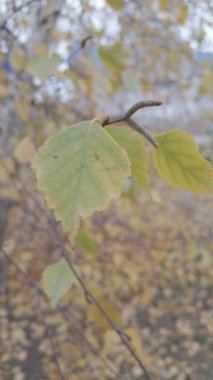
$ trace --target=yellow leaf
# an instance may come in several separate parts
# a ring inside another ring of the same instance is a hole
[[[144,92],[149,92],[151,90],[151,86],[149,82],[147,81],[143,81],[142,86]]]
[[[125,331],[127,335],[131,338],[131,342],[133,346],[136,350],[139,355],[146,361],[150,360],[149,356],[147,354],[143,348],[140,335],[139,332],[139,330],[134,327],[130,327],[125,330]]]
[[[149,288],[151,287],[146,287],[148,288],[144,289],[140,297],[141,303],[144,305],[142,306],[147,306],[151,304],[151,302],[155,296],[155,295],[151,289]]]
[[[74,81],[78,81],[79,79],[78,75],[73,71],[69,69],[68,69],[63,73],[68,77],[70,78]]]
[[[46,48],[44,44],[38,43],[37,45],[36,43],[34,50],[35,54],[39,56],[46,55]]]
[[[112,347],[116,347],[120,342],[120,339],[118,335],[113,330],[109,330],[105,332],[104,337],[104,346],[102,350],[102,354],[105,356],[110,355],[108,354],[112,353]]]
[[[2,81],[6,79],[7,79],[8,75],[6,71],[4,69],[0,68],[0,77],[1,81]]]
[[[19,163],[23,164],[30,163],[35,152],[35,148],[33,143],[30,137],[24,137],[19,143],[16,147],[14,152],[14,156]]]
[[[21,327],[19,328],[18,329],[17,325],[15,329],[12,329],[11,333],[12,335],[11,339],[13,343],[19,343],[17,342],[24,343],[26,340],[26,336],[24,331]]]
[[[2,63],[3,62],[5,58],[5,54],[1,52],[0,53],[0,63]]]
[[[168,10],[169,5],[170,1],[171,0],[159,0],[159,3],[161,10],[165,11]]]
[[[186,21],[188,16],[188,10],[187,5],[186,3],[182,3],[180,6],[178,20],[177,18],[177,23],[181,25],[185,24]]]
[[[200,91],[205,94],[207,93],[212,94],[213,88],[213,75],[212,73],[208,73],[203,76],[200,88]]]
[[[0,187],[0,198],[10,198],[11,200],[18,201],[20,198],[20,194],[18,190],[19,189],[17,189],[12,185],[8,185],[4,187]]]
[[[14,163],[12,159],[8,157],[9,158],[1,158],[0,161],[0,182],[6,182],[10,180],[10,174],[14,172],[15,168]]]
[[[0,164],[0,182],[7,182],[9,179],[9,174],[7,170]]]
[[[20,71],[24,69],[26,61],[25,60],[25,56],[22,50],[16,47],[12,51],[10,60],[11,64],[15,70]]]
[[[29,102],[27,100],[23,99],[16,99],[14,102],[14,107],[19,117],[24,121],[28,121],[29,117]]]
[[[97,289],[93,289],[92,292],[98,302],[105,311],[110,317],[112,319],[116,326],[121,327],[122,323],[122,319],[121,315],[118,310],[101,295]],[[94,304],[90,304],[88,303],[87,309],[87,313],[88,319],[101,329],[105,331],[110,330],[112,330],[112,327],[104,317],[103,315]]]
[[[149,191],[149,186],[148,163],[148,158],[143,138],[141,136],[139,133],[126,126],[120,123],[112,126],[108,126],[106,129],[107,131],[120,146],[124,148],[127,152],[131,165],[131,174],[134,179],[140,184],[143,189],[147,192]]]
[[[110,7],[116,10],[120,10],[124,8],[125,6],[125,2],[122,0],[107,0],[108,5],[110,5]]]
[[[0,83],[0,97],[4,97],[8,95],[9,91],[8,87],[6,86],[2,83]]]
[[[178,188],[186,190],[204,193],[213,192],[213,171],[211,166],[208,161],[203,158],[200,153],[196,144],[191,135],[186,132],[179,130],[175,130],[160,134],[156,138],[159,143],[159,147],[151,149],[153,156],[155,165],[158,172],[166,182]]]
[[[129,58],[129,54],[127,50],[123,48],[122,44],[118,42],[110,46],[100,46],[98,50],[101,60],[111,69],[119,70],[120,71],[126,68],[129,64],[130,63]]]

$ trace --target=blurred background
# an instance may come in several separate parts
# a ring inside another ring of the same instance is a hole
[[[205,158],[211,161],[213,148],[212,109],[213,81],[213,38],[212,23],[213,5],[211,1],[150,0],[1,0],[0,7],[0,246],[3,250],[0,256],[0,380],[53,380],[57,379],[76,380],[144,379],[143,374],[113,333],[97,313],[89,311],[83,294],[77,285],[61,300],[68,317],[65,322],[61,314],[37,297],[15,266],[14,262],[39,285],[44,267],[57,260],[57,249],[54,245],[48,221],[49,215],[42,196],[35,191],[36,185],[31,163],[33,155],[46,138],[63,127],[85,120],[123,114],[129,106],[140,100],[162,100],[163,106],[139,111],[135,119],[154,134],[176,128],[185,130],[192,134]],[[209,380],[213,369],[210,354],[212,328],[211,307],[211,253],[212,198],[176,190],[163,183],[154,170],[150,161],[150,190],[145,192],[131,180],[126,181],[120,202],[111,204],[105,212],[97,213],[83,224],[77,238],[77,250],[73,258],[86,282],[92,288],[111,315],[125,328],[155,380]],[[71,255],[69,239],[61,232],[61,240]],[[58,371],[58,361],[63,373],[62,378]],[[13,259],[12,264],[3,252]]]

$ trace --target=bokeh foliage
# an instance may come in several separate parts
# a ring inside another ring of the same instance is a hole
[[[138,122],[146,126],[155,134],[174,128],[185,129],[201,141],[204,154],[208,159],[211,153],[210,126],[212,115],[210,100],[212,89],[211,54],[204,54],[208,47],[211,9],[210,2],[168,0],[140,1],[83,1],[36,0],[23,2],[4,0],[1,4],[0,34],[0,245],[37,284],[42,285],[42,274],[46,266],[59,260],[58,251],[53,242],[48,214],[42,195],[35,192],[36,183],[31,164],[32,158],[40,145],[51,135],[66,126],[85,120],[120,114],[137,100],[155,98],[165,102],[161,109],[141,111],[137,117]],[[194,380],[209,379],[212,372],[209,354],[211,329],[211,285],[210,252],[212,248],[210,231],[212,202],[209,196],[198,196],[166,186],[157,177],[149,161],[149,168],[152,172],[148,194],[140,190],[136,182],[126,181],[120,203],[114,203],[102,214],[98,213],[90,220],[85,221],[77,238],[78,250],[73,256],[69,239],[61,232],[61,239],[88,285],[118,324],[122,324],[155,379]],[[99,315],[91,309],[77,285],[73,283],[70,292],[61,300],[68,317],[66,323],[57,310],[38,298],[13,266],[1,254],[0,261],[0,378],[19,380],[58,379],[58,371],[44,320],[50,327],[59,360],[66,380],[93,380],[121,378],[138,380],[143,378],[137,366]],[[135,178],[140,182],[144,178]]]

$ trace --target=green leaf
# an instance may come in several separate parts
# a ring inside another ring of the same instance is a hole
[[[42,275],[42,286],[52,305],[55,306],[58,302],[66,293],[70,289],[71,285],[77,282],[73,274],[65,260],[66,259],[60,259],[59,261],[46,267]]]
[[[136,180],[141,186],[145,191],[149,191],[149,187],[148,164],[148,156],[145,147],[144,141],[140,134],[128,127],[119,124],[111,126],[106,128],[107,132],[113,137],[113,139],[127,151],[129,159],[131,163],[131,168],[132,178]]]
[[[179,130],[174,130],[156,136],[156,140],[160,143],[158,149],[153,148],[152,151],[154,162],[158,172],[163,178],[166,181],[170,184],[181,189],[204,193],[213,192],[213,171],[210,164],[200,154],[197,146],[192,137],[186,132]]]
[[[118,42],[110,46],[100,46],[98,51],[101,59],[110,69],[122,70],[126,68],[129,64],[129,56],[128,51],[123,48],[122,44]]]
[[[38,77],[43,80],[47,79],[49,76],[54,74],[55,73],[60,62],[60,59],[58,55],[55,54],[50,57],[46,56],[37,56],[32,59],[29,63],[27,69],[28,72],[33,75]]]
[[[75,242],[78,247],[82,250],[91,254],[92,256],[96,256],[97,252],[96,245],[94,239],[84,230],[80,230],[77,235],[76,238]]]
[[[122,10],[125,6],[125,2],[122,0],[107,0],[108,5],[110,5],[110,7],[116,10]]]
[[[70,232],[73,240],[74,240],[81,218],[85,218],[90,215],[96,210],[103,210],[107,205],[110,200],[119,198],[121,192],[124,179],[130,175],[130,164],[126,153],[99,124],[93,121],[85,121],[67,128],[51,136],[39,150],[33,161],[33,165],[37,174],[38,184],[38,188],[44,192],[47,200],[48,207],[54,210],[57,219],[61,221],[66,232]]]

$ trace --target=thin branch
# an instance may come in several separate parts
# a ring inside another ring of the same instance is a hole
[[[71,54],[68,59],[68,63],[71,64],[71,63],[74,59],[81,51],[82,50],[86,47],[88,41],[92,39],[94,37],[90,35],[88,36],[87,36],[81,40],[80,44],[81,45],[77,47]]]
[[[90,35],[88,36],[83,39],[82,38],[81,45],[82,49],[86,47],[87,42],[92,39],[94,38],[92,37],[94,36]]]
[[[44,313],[41,306],[39,301],[39,297],[45,298],[46,301],[48,299],[47,298],[44,292],[37,285],[31,278],[28,274],[24,272],[20,266],[10,257],[4,249],[1,249],[2,252],[7,261],[15,267],[18,273],[24,278],[26,283],[32,287],[35,292],[37,297],[38,297],[37,307],[40,312],[42,316],[42,321],[44,326],[47,333],[50,344],[53,354],[53,358],[57,368],[60,380],[66,380],[64,376],[58,359],[56,350],[56,346],[49,327],[45,319]]]
[[[5,29],[5,27],[8,21],[9,20],[18,13],[24,8],[31,5],[39,0],[29,0],[24,3],[23,3],[18,6],[14,6],[12,11],[0,25],[0,29]]]
[[[134,121],[134,120],[130,118],[126,120],[126,123],[131,127],[136,130],[144,136],[155,148],[158,148],[159,146],[159,144],[155,138],[146,130]]]
[[[4,249],[1,249],[2,252],[7,261],[14,266],[17,272],[21,275],[25,282],[27,284],[33,289],[37,297],[40,297],[49,304],[49,301],[45,293],[23,269],[17,264],[15,260],[10,257]],[[75,325],[74,328],[83,339],[94,355],[104,362],[104,364],[108,367],[109,371],[119,379],[120,379],[120,375],[115,371],[105,357],[102,356],[93,345],[82,332],[80,328]],[[43,322],[50,341],[51,339],[51,344],[53,351],[54,357],[57,361],[57,353],[55,349],[54,343],[49,326],[46,321],[43,313]],[[57,311],[63,318],[68,324],[70,320],[70,314],[69,317],[63,305],[59,304],[56,307]],[[37,305],[40,312],[42,313],[44,311]],[[72,334],[69,328],[70,337]],[[57,364],[58,369],[59,371],[59,367]],[[73,320],[72,323],[73,326]]]
[[[38,293],[37,295],[37,304],[36,304],[38,311],[39,311],[42,318],[42,322],[46,331],[50,345],[52,350],[53,358],[57,368],[60,379],[61,380],[66,380],[64,375],[58,358],[57,345],[56,345],[50,329],[50,327],[46,321],[44,311],[40,303],[40,298]]]
[[[62,256],[65,260],[69,266],[72,272],[78,281],[83,291],[88,302],[93,303],[114,331],[119,337],[121,341],[139,365],[143,372],[147,380],[152,380],[151,376],[145,366],[135,349],[131,343],[129,337],[127,337],[125,333],[119,328],[116,325],[110,316],[93,295],[87,287],[82,278],[78,273],[61,241],[60,243],[59,232],[55,220],[52,218],[51,222],[54,242],[56,246],[59,250]]]
[[[162,101],[148,100],[146,101],[142,101],[138,102],[132,106],[127,110],[125,114],[125,118],[128,119],[135,113],[139,110],[143,108],[148,107],[158,106],[162,105]]]
[[[126,118],[123,116],[118,117],[113,119],[109,119],[111,118],[108,116],[102,121],[102,127],[103,127],[113,124],[126,121]]]
[[[151,101],[142,101],[138,102],[132,106],[125,112],[124,116],[120,116],[116,118],[112,119],[108,116],[102,121],[102,127],[104,127],[108,125],[117,123],[121,122],[125,122],[132,128],[136,130],[140,133],[143,134],[146,139],[157,149],[159,145],[155,138],[147,131],[133,120],[131,117],[132,115],[142,108],[162,105],[162,102],[153,100],[149,100]]]
[[[62,243],[61,243],[58,229],[55,220],[51,217],[50,221],[52,228],[52,234],[55,246],[57,247],[61,255],[66,261],[79,283],[83,291],[88,302],[93,303],[97,308],[118,336],[123,344],[127,349],[139,365],[143,372],[147,380],[152,380],[152,378],[142,361],[135,349],[131,343],[130,338],[121,330],[123,329],[118,328],[110,316],[101,305],[89,290],[81,277],[78,273]],[[43,291],[31,278],[26,272],[21,269],[18,265],[5,251],[6,250],[1,249],[4,255],[7,259],[16,269],[22,276],[25,280],[33,289],[36,292],[37,296],[41,296],[43,298],[47,301],[46,295]],[[57,363],[56,362],[57,368],[61,365]],[[64,378],[60,375],[60,379],[64,380]],[[55,359],[55,355],[53,351],[54,357]]]
[[[79,326],[76,325],[76,323],[73,327],[73,319],[72,322],[72,326],[75,332],[77,332],[81,337],[84,341],[93,354],[95,356],[102,360],[103,362],[108,368],[113,375],[116,376],[117,379],[121,380],[121,378],[120,376],[114,369],[105,357],[100,354],[90,341],[82,332],[82,331]],[[70,334],[70,336],[72,336],[72,332],[70,329],[69,323],[70,321],[70,313],[64,310],[64,308],[60,306],[60,304],[57,306],[56,306],[60,313],[63,314],[63,317],[66,321],[68,325],[68,330]]]

